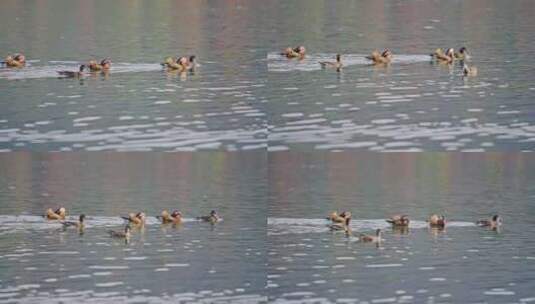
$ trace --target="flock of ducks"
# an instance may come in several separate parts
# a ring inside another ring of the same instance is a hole
[[[108,232],[111,237],[124,239],[128,241],[131,235],[132,226],[140,228],[144,226],[146,221],[146,215],[143,211],[136,213],[131,213],[126,216],[121,216],[127,223],[122,231],[109,230]],[[65,221],[67,211],[63,206],[55,210],[50,208],[46,210],[44,217],[49,220],[55,220],[60,222],[64,228],[77,228],[82,234],[84,229],[85,214],[80,214],[78,222],[69,221]],[[350,228],[350,224],[352,217],[351,212],[347,211],[340,213],[333,211],[326,219],[332,223],[328,225],[331,231],[344,231],[348,237],[354,235]],[[177,210],[171,212],[164,210],[156,218],[163,224],[171,224],[176,225],[181,224],[183,220],[183,216],[181,212]],[[392,225],[393,228],[400,229],[409,229],[410,220],[408,215],[396,214],[387,219],[386,222]],[[498,230],[503,223],[502,219],[499,215],[495,215],[489,219],[481,219],[475,222],[477,226],[490,228],[492,230]],[[444,215],[431,214],[426,221],[431,228],[442,229],[446,227],[446,219]],[[362,233],[358,233],[358,237],[361,242],[381,243],[383,240],[381,229],[377,229],[374,236]],[[222,220],[214,209],[208,215],[196,217],[197,220],[214,224]]]
[[[59,76],[67,78],[81,78],[86,76],[85,70],[94,73],[99,72],[105,74],[109,72],[113,63],[110,58],[103,58],[100,62],[94,59],[84,64],[80,65],[77,71],[65,70],[56,71]],[[182,56],[176,57],[168,57],[160,64],[168,71],[174,71],[179,73],[194,72],[197,66],[195,54],[188,57]],[[9,55],[0,63],[10,68],[22,68],[26,66],[26,59],[23,54],[17,53],[18,54]]]
[[[461,47],[456,53],[453,48],[443,49],[438,48],[430,55],[432,60],[438,63],[450,64],[459,59],[463,64],[463,72],[464,76],[477,76],[478,72],[476,67],[467,65],[466,61],[470,56],[466,47]],[[86,64],[82,64],[77,71],[62,70],[57,72],[59,76],[71,78],[80,78],[86,75],[84,71],[107,73],[111,68],[111,58],[106,58],[98,62],[95,60],[91,60]],[[194,72],[197,66],[195,54],[188,57],[183,56],[173,57],[168,57],[160,64],[168,71],[174,71],[179,73]],[[388,65],[392,62],[393,56],[392,50],[384,49],[382,53],[375,49],[370,55],[365,57],[374,65]],[[2,63],[7,67],[16,68],[23,68],[26,64],[26,59],[23,54],[17,53],[18,54],[8,55]],[[293,47],[288,47],[279,54],[289,59],[304,59],[306,55],[306,48],[302,46]],[[322,68],[330,68],[340,72],[343,67],[341,59],[341,54],[337,54],[334,62],[328,61],[323,61],[319,62]]]
[[[125,229],[120,231],[110,230],[108,232],[111,238],[115,238],[124,239],[127,243],[131,236],[132,227],[140,228],[144,227],[146,220],[146,215],[143,211],[136,213],[131,213],[126,216],[121,216],[127,223],[124,228]],[[65,220],[67,212],[65,207],[61,207],[55,210],[51,208],[47,209],[44,216],[48,220],[55,220],[62,224],[64,229],[71,228],[76,228],[82,234],[84,231],[85,226],[84,222],[87,215],[81,213],[77,222]],[[166,210],[163,210],[160,215],[155,217],[163,224],[169,224],[178,225],[183,223],[183,215],[177,209],[170,213]],[[196,217],[197,220],[214,224],[222,220],[216,211],[212,210],[208,215]]]
[[[477,68],[473,66],[468,66],[466,63],[470,56],[466,47],[462,47],[456,52],[452,47],[444,50],[437,48],[430,56],[433,61],[444,64],[451,64],[457,60],[463,62],[463,72],[464,76],[477,76]],[[393,56],[392,50],[384,49],[382,53],[375,49],[370,55],[365,57],[374,65],[388,65],[392,62]],[[301,60],[305,58],[306,54],[306,48],[303,46],[298,46],[293,48],[289,47],[283,50],[280,54],[289,59],[293,59],[295,58]],[[334,62],[330,61],[323,61],[319,62],[322,68],[327,68],[334,69],[339,72],[340,72],[343,66],[341,59],[341,54],[337,54]]]
[[[345,211],[339,214],[336,210],[326,218],[332,223],[328,225],[331,231],[344,231],[348,237],[354,235],[350,228],[350,223],[352,216],[351,212]],[[410,220],[408,215],[396,214],[385,220],[387,223],[391,224],[393,228],[404,230],[408,229]],[[482,227],[486,227],[491,229],[497,231],[503,223],[502,219],[499,215],[495,215],[489,219],[481,219],[476,221],[476,225]],[[446,219],[444,215],[431,214],[427,220],[429,227],[442,230],[446,227]],[[380,243],[384,240],[382,236],[382,229],[377,229],[374,236],[362,233],[358,233],[358,237],[361,242],[376,243]]]

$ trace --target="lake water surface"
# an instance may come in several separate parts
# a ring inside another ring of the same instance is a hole
[[[195,154],[126,154],[122,153],[50,154],[16,152],[0,155],[0,261],[0,302],[5,303],[63,303],[67,302],[132,303],[148,302],[153,303],[250,303],[265,302],[266,244],[266,184],[265,159],[254,153],[230,153],[218,152]],[[47,207],[55,208],[60,205],[65,206],[74,221],[79,213],[85,213],[87,226],[82,236],[75,230],[63,231],[58,223],[46,221],[41,216]],[[145,229],[134,229],[130,243],[109,238],[108,230],[122,230],[125,224],[119,216],[140,210],[150,215]],[[181,210],[187,220],[181,226],[162,225],[154,218],[162,209]],[[196,221],[194,217],[208,213],[212,209],[217,210],[224,219],[215,225]]]
[[[273,303],[526,303],[535,301],[533,287],[535,268],[534,216],[533,203],[535,196],[535,158],[527,154],[481,154],[399,153],[384,155],[369,153],[309,153],[277,152],[269,160],[269,187],[270,199],[268,225],[268,296]],[[372,234],[378,228],[384,229],[385,242],[380,246],[360,242],[354,237],[348,238],[343,234],[328,231],[326,216],[333,210],[350,210],[354,216],[351,226],[354,233]],[[384,219],[396,213],[408,214],[412,220],[408,231],[392,230]],[[475,226],[475,220],[488,217],[499,213],[504,219],[504,227],[499,232]],[[444,214],[449,221],[444,231],[429,229],[425,221],[431,213]]]
[[[0,68],[0,193],[0,303],[121,302],[250,303],[271,301],[285,303],[466,303],[534,303],[535,262],[534,223],[535,157],[517,152],[535,150],[534,7],[532,0],[474,0],[470,1],[382,0],[237,0],[221,1],[201,0],[123,1],[77,0],[33,1],[3,0],[0,15],[0,56],[23,51],[29,62],[24,69]],[[367,233],[382,227],[387,242],[378,248],[328,231],[324,217],[334,209],[354,212],[353,230]],[[479,69],[478,77],[462,77],[461,62],[450,65],[431,63],[429,55],[435,48],[467,47],[472,56],[466,63]],[[44,209],[67,206],[73,220],[80,213],[87,213],[87,232],[64,231],[41,218]],[[151,216],[145,229],[135,231],[130,244],[108,238],[107,230],[125,226],[119,216],[142,209]],[[74,70],[88,60],[110,57],[113,63],[110,74],[90,74],[82,79],[57,78],[57,70]],[[199,65],[195,73],[179,74],[165,71],[159,64],[165,57],[196,54]],[[180,209],[187,219],[181,227],[160,226],[154,218],[162,209]],[[408,234],[390,230],[383,219],[397,212],[410,214],[412,221]],[[390,66],[370,66],[365,57],[370,51],[391,48],[395,58]],[[503,215],[506,224],[500,232],[477,228],[473,221],[496,213]],[[425,218],[433,212],[444,213],[450,221],[445,231],[428,230]],[[308,52],[305,60],[289,60],[278,54],[284,47],[306,45]],[[193,219],[215,208],[225,220],[212,227]],[[330,60],[339,52],[345,65],[341,72],[320,69],[319,61]],[[461,152],[501,152],[469,154],[458,153],[374,154],[384,151]]]
[[[0,69],[0,88],[2,92],[0,120],[0,150],[109,150],[113,151],[240,150],[266,149],[277,150],[297,149],[389,151],[394,150],[427,151],[532,151],[535,146],[535,113],[532,104],[535,94],[533,75],[535,40],[532,2],[528,0],[493,1],[333,1],[311,0],[285,1],[161,1],[151,4],[140,1],[47,1],[38,3],[7,0],[0,15],[0,27],[10,30],[0,32],[0,51],[4,54],[23,51],[29,59],[29,66],[22,70]],[[451,66],[431,64],[428,54],[437,47],[457,49],[464,45],[473,53],[469,64],[479,67],[479,77],[463,78],[460,63]],[[75,69],[81,63],[111,56],[114,65],[109,76],[92,75],[81,81],[55,78],[58,69]],[[197,54],[200,66],[194,76],[163,72],[159,64],[165,56]],[[372,67],[364,58],[372,49],[391,48],[395,57],[391,67]],[[281,49],[296,44],[307,45],[309,55],[304,61],[288,60],[278,55]],[[320,70],[318,61],[331,58],[337,53],[342,53],[345,66],[342,73]]]

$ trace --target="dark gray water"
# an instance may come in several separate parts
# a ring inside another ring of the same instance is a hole
[[[93,153],[85,154],[45,154],[16,152],[0,155],[0,272],[0,301],[11,303],[31,303],[90,302],[113,303],[121,302],[226,303],[231,302],[252,303],[266,301],[264,296],[266,265],[266,184],[265,158],[256,153],[156,154]],[[62,231],[59,224],[45,221],[41,216],[46,208],[64,205],[73,219],[82,212],[87,215],[85,234],[81,235],[76,231]],[[144,230],[135,229],[130,243],[109,238],[108,229],[121,230],[125,222],[118,216],[140,210],[150,215]],[[187,221],[180,226],[160,225],[154,217],[163,209],[182,211]],[[194,220],[196,216],[206,214],[214,208],[223,216],[223,222],[212,225]]]
[[[535,213],[532,207],[535,196],[535,158],[527,154],[417,154],[406,153],[387,155],[364,153],[308,153],[276,152],[269,159],[269,187],[270,199],[268,225],[268,294],[271,301],[278,303],[523,303],[535,301],[533,289],[535,263],[534,220]],[[347,238],[343,233],[330,233],[325,218],[332,210],[350,210],[353,215],[352,229],[354,233],[361,232],[371,234],[377,227],[384,230],[385,242],[378,248],[372,244],[360,243],[356,237]],[[408,214],[412,220],[410,229],[404,233],[390,229],[384,219],[395,213]],[[480,218],[486,218],[495,213],[503,215],[505,226],[498,232],[475,226],[474,222]],[[429,229],[425,221],[431,213],[445,214],[450,221],[444,231]]]

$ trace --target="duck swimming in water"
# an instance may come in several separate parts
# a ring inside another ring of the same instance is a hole
[[[167,57],[161,65],[166,68],[170,71],[177,71],[182,72],[186,71],[186,67],[182,64],[181,64],[178,62],[182,59],[176,59],[172,57]]]
[[[446,63],[452,63],[454,60],[455,59],[454,54],[454,50],[453,48],[449,48],[445,53],[442,49],[438,48],[430,55],[430,56],[435,59],[439,62]]]
[[[323,69],[327,68],[336,69],[339,73],[343,66],[343,65],[341,61],[341,55],[339,54],[336,55],[336,60],[335,62],[331,62],[325,61],[319,62],[319,63]]]
[[[368,235],[361,233],[359,235],[359,240],[362,242],[375,243],[379,243],[383,242],[384,239],[382,237],[382,231],[381,229],[377,229],[375,235]]]
[[[136,213],[138,214],[131,213],[126,217],[122,216],[120,217],[128,221],[133,224],[143,226],[145,223],[146,216],[145,213],[141,212]]]
[[[352,215],[351,212],[347,211],[345,211],[339,214],[338,213],[337,211],[333,211],[326,219],[331,221],[334,223],[345,223],[347,218],[351,218]]]
[[[344,222],[338,222],[331,224],[328,226],[331,231],[343,231],[347,234],[345,235],[350,235],[351,233],[350,225],[351,217],[347,217]]]
[[[160,216],[156,216],[156,218],[162,221],[162,224],[169,224],[167,223],[180,224],[182,221],[182,213],[176,210],[174,211],[170,214],[167,210],[163,210]]]
[[[303,46],[299,46],[294,48],[289,47],[284,50],[281,54],[281,55],[291,59],[292,58],[298,58],[303,59],[305,56],[306,52],[306,48]]]
[[[371,55],[365,58],[370,60],[374,63],[372,64],[387,64],[391,63],[393,57],[392,53],[389,49],[385,49],[381,54],[378,50],[374,50],[371,54]]]
[[[81,65],[79,68],[79,71],[66,71],[68,70],[57,71],[57,73],[61,76],[68,78],[80,78],[85,76],[84,72],[83,72],[86,67],[85,65]]]
[[[128,242],[130,238],[131,234],[131,227],[128,225],[126,225],[124,229],[124,231],[119,231],[109,230],[108,232],[110,236],[110,237],[114,238],[125,239],[126,242]]]
[[[441,215],[440,216],[436,214],[432,214],[428,219],[427,221],[432,228],[444,228],[446,225],[446,221],[445,216]]]
[[[183,70],[194,71],[197,66],[196,60],[196,56],[194,55],[192,55],[188,58],[184,57],[180,57],[177,59],[177,63],[183,67],[185,69]]]
[[[64,220],[66,216],[66,210],[64,207],[60,207],[54,211],[50,208],[46,210],[45,215],[46,218],[50,220]]]
[[[108,71],[111,67],[111,59],[109,58],[105,58],[99,63],[98,64],[96,60],[90,60],[87,66],[91,72]]]
[[[481,219],[476,222],[476,226],[477,225],[481,227],[487,227],[494,230],[498,229],[502,224],[503,222],[502,218],[498,215],[494,215],[491,219]]]
[[[80,228],[78,229],[83,229],[84,226],[85,214],[81,214],[79,217],[79,221],[78,222],[70,221],[62,221],[61,224],[62,224],[64,228],[73,227]]]
[[[79,217],[79,218],[78,222],[70,221],[64,221],[60,223],[63,225],[63,229],[72,228],[70,227],[78,229],[79,233],[82,234],[83,234],[85,227],[84,221],[86,216],[84,215],[86,214],[81,214]]]
[[[478,72],[477,67],[473,66],[469,67],[466,63],[464,64],[463,65],[463,75],[467,77],[472,77],[477,76]]]
[[[334,223],[342,223],[346,220],[341,216],[339,215],[337,211],[333,211],[326,219],[332,221]]]
[[[205,216],[201,216],[196,218],[198,220],[200,220],[206,222],[215,223],[221,220],[221,219],[215,210],[212,210],[209,215]]]
[[[396,215],[392,216],[388,219],[385,221],[391,224],[395,227],[408,227],[410,222],[408,215]]]
[[[3,63],[8,67],[20,68],[25,66],[26,62],[25,57],[24,55],[19,53],[20,54],[17,54],[9,55],[5,58]]]
[[[470,58],[470,53],[469,55],[468,51],[466,47],[461,47],[458,52],[455,52],[454,57],[458,60],[466,60]]]

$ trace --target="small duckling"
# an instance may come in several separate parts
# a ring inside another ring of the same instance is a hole
[[[452,48],[450,48],[444,53],[443,49],[437,48],[433,54],[431,54],[431,57],[435,58],[437,61],[446,63],[450,63],[454,61],[454,49]]]
[[[476,226],[477,225],[481,227],[488,227],[493,230],[495,230],[499,228],[502,224],[503,222],[502,218],[498,215],[494,215],[491,219],[481,219],[476,222]]]
[[[80,230],[84,229],[84,226],[85,214],[81,214],[79,217],[79,221],[78,222],[70,221],[65,221],[61,222],[64,228],[74,227],[80,229]]]
[[[201,216],[196,218],[198,220],[200,220],[206,222],[215,223],[221,220],[221,219],[215,210],[212,210],[209,215],[205,216]]]
[[[303,46],[299,46],[294,48],[288,47],[280,54],[287,57],[288,58],[298,58],[303,59],[305,56],[306,52],[306,48]]]
[[[375,236],[371,235],[368,235],[361,233],[360,232],[359,239],[362,242],[375,243],[379,243],[383,242],[382,231],[381,229],[377,229],[376,231],[376,235]]]
[[[46,210],[45,217],[50,220],[64,220],[66,216],[66,209],[63,207],[61,207],[54,211],[50,208]]]
[[[125,241],[128,241],[130,239],[131,233],[131,227],[128,225],[126,225],[124,229],[124,231],[119,231],[109,230],[108,232],[110,236],[110,237],[115,238],[125,239]]]
[[[470,58],[470,56],[466,47],[461,47],[458,52],[455,52],[454,57],[458,60],[466,60]]]
[[[12,55],[8,55],[5,59],[3,63],[8,67],[13,67],[17,68],[24,67],[26,62],[25,60],[25,56],[22,54],[16,54]]]
[[[169,212],[167,210],[163,210],[160,216],[156,216],[156,218],[162,221],[162,224],[172,223],[175,224],[180,224],[182,221],[182,214],[178,211],[177,210],[173,211],[170,215]]]
[[[326,62],[328,61],[319,62],[322,68],[329,68],[336,69],[339,73],[343,66],[343,65],[341,62],[341,56],[342,55],[338,54],[336,56],[336,62]]]
[[[445,216],[442,215],[440,216],[436,214],[432,214],[427,221],[432,228],[444,228],[446,224]]]
[[[129,221],[129,223],[132,223],[136,225],[144,225],[145,223],[146,216],[145,213],[141,212],[136,213],[138,214],[130,213],[128,216],[128,217],[121,216],[121,219],[122,218]]]
[[[80,78],[86,75],[83,72],[86,67],[85,65],[81,65],[79,68],[79,71],[66,71],[68,70],[57,71],[57,73],[61,76],[63,76],[69,78]]]
[[[374,50],[371,54],[371,55],[366,57],[366,59],[372,60],[374,65],[375,64],[389,64],[391,61],[393,56],[391,51],[389,49],[385,49],[381,54],[378,50]]]
[[[392,216],[388,219],[385,221],[391,224],[395,227],[408,227],[410,222],[408,215],[396,215]]]
[[[477,76],[478,72],[477,67],[473,66],[471,67],[466,64],[464,64],[463,67],[463,75],[468,77],[472,77]]]

